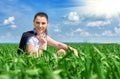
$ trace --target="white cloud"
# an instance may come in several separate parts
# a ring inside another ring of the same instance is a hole
[[[111,21],[109,20],[105,21],[95,21],[87,23],[87,27],[99,27],[107,25],[111,23]]]
[[[53,32],[61,32],[61,30],[57,28],[53,30],[55,31]]]
[[[115,27],[114,30],[117,35],[120,35],[120,28]]]
[[[65,21],[64,19],[64,24],[71,25],[76,25],[80,24],[80,20],[79,16],[77,12],[71,12],[66,16],[64,17]]]
[[[14,20],[15,20],[14,16],[12,16],[4,20],[3,24],[6,25],[10,24],[14,24]]]
[[[89,36],[90,35],[89,32],[87,32],[80,28],[77,29],[73,32],[77,32],[80,33],[80,36]]]
[[[8,17],[10,18],[5,19],[3,23],[4,25],[8,25],[12,28],[14,28],[12,29],[16,28],[15,21],[14,23],[15,17],[13,16]]]
[[[91,35],[87,32],[84,31],[79,34],[82,36],[87,36]]]
[[[79,14],[78,16],[77,12],[70,12],[68,15],[68,20],[73,21],[79,21]]]
[[[49,25],[48,29],[51,30],[49,29],[54,30],[52,31],[59,33],[57,32],[61,32],[60,25],[59,23],[55,24],[53,24],[49,23]]]
[[[76,32],[80,32],[84,31],[80,28],[79,28],[74,31]]]
[[[81,22],[76,22],[68,21],[64,21],[63,24],[68,25],[79,25],[80,23]]]
[[[14,25],[9,26],[14,29],[15,27],[16,29],[16,25],[12,24]]]
[[[114,36],[114,34],[109,30],[107,30],[103,32],[102,35],[105,36]]]

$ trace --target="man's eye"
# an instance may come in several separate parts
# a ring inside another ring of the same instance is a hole
[[[38,22],[36,22],[36,24],[41,24]]]
[[[47,23],[43,22],[42,25],[46,24]]]

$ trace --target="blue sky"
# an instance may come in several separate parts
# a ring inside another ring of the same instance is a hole
[[[34,29],[33,28],[33,21],[34,15],[38,12],[45,12],[47,13],[49,17],[48,34],[54,39],[61,42],[82,42],[101,43],[119,43],[120,41],[120,1],[118,0],[0,0],[0,43],[19,43],[22,33],[26,31]]]

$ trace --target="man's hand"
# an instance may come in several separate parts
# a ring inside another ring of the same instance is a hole
[[[68,50],[69,49],[74,52],[74,55],[78,57],[78,53],[77,49],[76,49],[72,47],[68,46]]]
[[[36,36],[36,37],[41,43],[42,44],[46,43],[46,34],[44,33],[38,33]]]

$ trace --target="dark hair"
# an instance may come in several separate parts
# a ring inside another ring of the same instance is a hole
[[[36,17],[38,16],[45,17],[47,20],[48,22],[48,15],[46,13],[42,12],[39,12],[35,14],[33,22],[34,20],[35,22]],[[48,34],[47,29],[45,31],[46,34]]]
[[[36,17],[38,16],[45,17],[47,20],[48,22],[48,15],[46,13],[42,12],[39,12],[35,14],[33,22],[34,20],[35,22]]]

